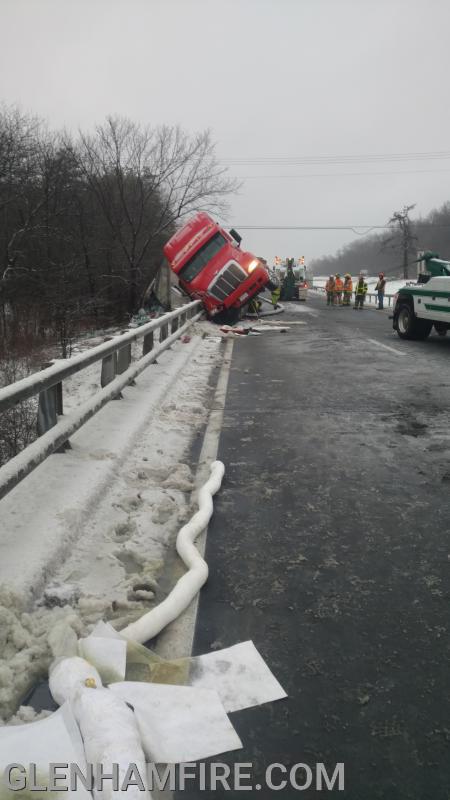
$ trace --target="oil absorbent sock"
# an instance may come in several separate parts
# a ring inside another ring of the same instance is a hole
[[[199,509],[189,522],[178,533],[176,545],[177,552],[189,570],[178,581],[166,599],[153,609],[121,631],[121,635],[128,639],[143,643],[149,641],[186,609],[208,578],[208,566],[195,547],[194,542],[197,537],[207,526],[213,512],[213,504],[212,497],[220,488],[225,469],[223,462],[215,461],[211,466],[211,476],[199,491]]]
[[[83,738],[87,764],[102,765],[103,774],[117,772],[117,788],[111,779],[105,780],[102,786],[94,788],[94,797],[98,800],[116,800],[120,797],[126,797],[126,800],[151,800],[150,792],[142,790],[139,786],[133,785],[122,791],[127,782],[129,765],[136,765],[139,775],[145,777],[146,764],[145,757],[141,744],[141,736],[134,713],[123,699],[104,688],[98,671],[84,659],[76,657],[58,659],[50,668],[49,685],[53,698],[60,704],[69,702]]]

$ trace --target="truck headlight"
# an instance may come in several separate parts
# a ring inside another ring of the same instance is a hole
[[[256,268],[259,264],[259,260],[255,259],[251,261],[247,269],[248,273],[251,274]]]

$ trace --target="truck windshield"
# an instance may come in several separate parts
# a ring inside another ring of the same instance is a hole
[[[205,266],[222,248],[228,242],[221,233],[217,232],[214,236],[210,238],[182,268],[177,275],[185,281],[189,282],[197,276]]]

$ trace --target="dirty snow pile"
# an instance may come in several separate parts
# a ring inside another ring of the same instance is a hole
[[[196,456],[194,445],[205,426],[212,397],[211,386],[213,369],[221,363],[222,345],[214,327],[209,326],[177,342],[137,379],[137,386],[125,389],[123,399],[111,402],[73,437],[71,450],[50,457],[1,502],[0,543],[0,718],[7,719],[16,709],[24,695],[38,679],[46,675],[51,659],[75,652],[77,638],[87,635],[99,619],[110,620],[118,630],[131,623],[165,597],[174,581],[174,572],[178,569],[174,548],[175,533],[190,516]],[[98,368],[77,381],[79,388],[93,390],[99,381]],[[73,406],[77,394],[72,385],[66,406]]]

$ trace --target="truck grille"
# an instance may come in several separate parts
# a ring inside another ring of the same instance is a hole
[[[228,296],[232,294],[239,285],[248,277],[246,272],[236,263],[233,262],[228,264],[220,274],[212,281],[207,290],[209,295],[221,301],[225,300]]]

